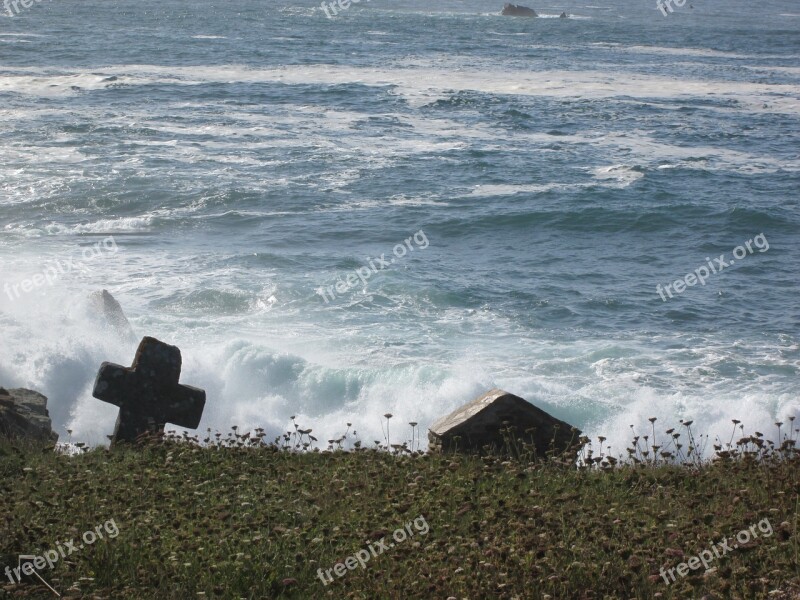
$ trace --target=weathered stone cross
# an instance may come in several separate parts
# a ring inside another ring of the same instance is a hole
[[[94,397],[120,407],[111,446],[119,442],[135,442],[140,435],[147,433],[161,433],[167,422],[183,427],[194,429],[198,426],[204,409],[206,394],[204,390],[179,384],[182,362],[179,348],[164,343],[152,337],[144,337],[137,350],[132,366],[128,368],[106,362],[102,363],[95,382],[93,392]]]

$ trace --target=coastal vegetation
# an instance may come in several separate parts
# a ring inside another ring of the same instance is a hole
[[[327,449],[318,447],[312,433],[298,426],[280,439],[266,443],[262,431],[170,437],[135,447],[83,449],[74,455],[6,441],[0,445],[0,568],[17,566],[17,554],[41,554],[112,518],[120,533],[72,553],[39,574],[65,598],[122,599],[255,598],[468,598],[607,599],[616,598],[766,598],[784,600],[800,598],[800,459],[794,422],[780,425],[779,444],[766,441],[762,433],[745,434],[742,424],[733,423],[731,440],[714,440],[715,459],[701,460],[690,423],[660,433],[653,418],[652,431],[635,437],[625,457],[583,446],[578,465],[555,457],[535,457],[515,451],[515,457],[427,454],[403,445],[341,448],[347,439],[330,440]],[[392,541],[392,532],[421,517],[430,531],[415,535],[324,584],[318,575],[380,540]],[[751,539],[704,567],[672,580],[659,574],[748,529],[767,521],[771,534]],[[39,582],[15,583],[6,578],[0,585],[0,598],[44,598],[56,596]]]

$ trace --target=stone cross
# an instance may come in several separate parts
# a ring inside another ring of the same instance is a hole
[[[206,391],[179,383],[182,362],[180,349],[150,337],[144,337],[137,350],[132,366],[128,368],[106,362],[102,363],[95,382],[93,392],[94,397],[120,407],[111,446],[119,442],[136,442],[139,436],[146,433],[161,433],[167,422],[183,427],[197,429],[202,415],[206,398]]]

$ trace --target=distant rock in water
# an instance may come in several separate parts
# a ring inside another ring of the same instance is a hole
[[[136,339],[135,333],[126,317],[120,304],[107,290],[103,289],[102,291],[94,292],[89,296],[89,306],[92,317],[100,321],[104,327],[111,330],[120,338],[132,340]]]
[[[576,458],[581,432],[570,425],[553,417],[522,398],[499,389],[493,389],[437,421],[429,429],[429,451],[434,452],[454,452],[479,453],[487,449],[504,454],[511,454],[520,446],[519,441],[534,447],[538,458],[543,458],[552,453],[559,455],[572,452],[571,458]]]
[[[560,18],[568,18],[569,15],[565,12],[562,12],[560,16]]]
[[[54,442],[58,441],[58,436],[52,429],[52,424],[47,407],[47,397],[37,392],[21,388],[8,390],[0,387],[0,436],[12,439],[22,439]]]
[[[538,17],[538,15],[533,9],[519,5],[512,4],[507,2],[502,9],[501,14],[505,16],[515,16]]]

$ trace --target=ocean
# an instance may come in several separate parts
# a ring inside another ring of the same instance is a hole
[[[322,448],[351,424],[366,447],[386,442],[383,415],[391,412],[391,443],[411,440],[411,421],[423,432],[433,421],[494,386],[520,395],[622,454],[634,434],[690,420],[694,431],[728,442],[735,419],[775,440],[776,422],[800,415],[800,8],[795,0],[692,0],[664,16],[653,0],[534,5],[541,19],[501,17],[502,2],[467,0],[365,0],[333,15],[318,2],[25,0],[31,6],[4,4],[0,19],[0,386],[33,388],[45,394],[61,440],[107,443],[118,409],[91,397],[92,383],[102,360],[129,365],[137,344],[99,326],[85,300],[90,293],[106,288],[120,302],[138,337],[150,335],[182,348],[183,382],[206,389],[208,400],[200,431],[264,428],[270,440],[297,424],[312,429]]]

